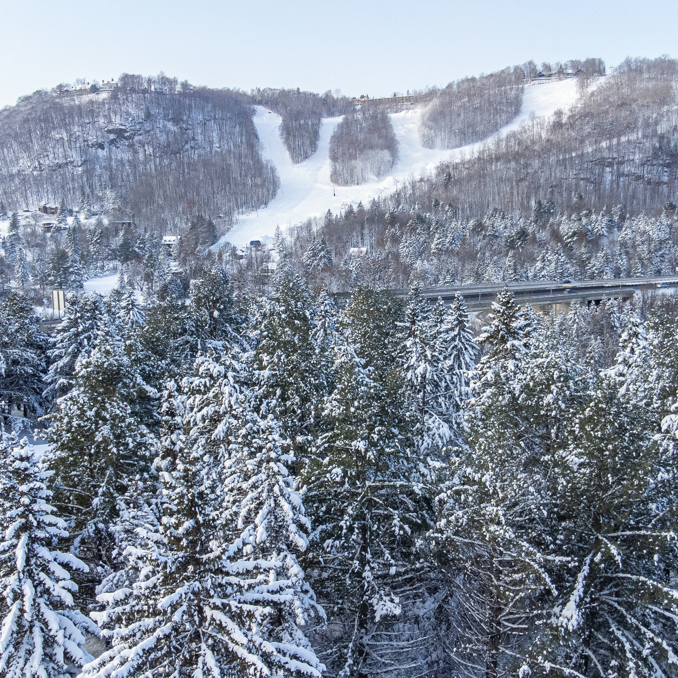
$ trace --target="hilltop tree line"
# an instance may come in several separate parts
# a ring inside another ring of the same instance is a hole
[[[129,219],[131,213],[148,228],[164,232],[176,220],[197,213],[222,219],[222,228],[227,227],[238,213],[266,205],[279,190],[276,171],[262,159],[252,118],[252,105],[264,105],[282,116],[280,135],[294,163],[304,162],[317,150],[322,118],[348,115],[334,141],[333,175],[337,183],[348,185],[363,182],[370,176],[379,176],[390,169],[398,156],[391,126],[382,113],[356,113],[350,98],[329,92],[322,95],[290,89],[257,89],[248,94],[237,90],[197,87],[162,74],[152,77],[123,73],[111,91],[101,92],[97,82],[74,89],[63,82],[51,91],[39,90],[0,112],[0,198],[11,212],[65,201],[72,207],[84,197],[98,214],[112,207],[122,208]],[[424,112],[421,133],[426,145],[449,147],[486,137],[514,116],[520,108],[522,86],[538,69],[531,63],[478,78],[467,78],[440,90],[428,90],[426,100],[433,99]],[[591,59],[564,64],[587,81],[605,69],[601,61]],[[542,63],[541,70],[558,76],[563,66]]]
[[[664,57],[653,60],[628,59],[597,87],[584,93],[579,103],[567,113],[559,112],[552,119],[532,121],[522,128],[484,146],[466,160],[443,164],[415,190],[418,204],[429,206],[436,200],[453,206],[462,218],[478,218],[494,208],[528,213],[537,201],[553,200],[559,211],[570,211],[580,199],[588,207],[597,211],[623,203],[632,214],[659,209],[678,195],[678,178],[676,160],[676,136],[678,128],[678,61]]]
[[[14,406],[3,413],[0,476],[2,502],[0,671],[9,675],[57,677],[73,671],[85,677],[199,675],[230,676],[432,676],[671,676],[678,647],[678,563],[675,546],[676,413],[678,308],[672,300],[573,307],[568,314],[539,316],[502,292],[482,332],[474,338],[463,298],[430,304],[415,286],[405,300],[367,286],[357,287],[342,311],[325,292],[313,290],[285,259],[281,261],[268,296],[238,298],[223,270],[215,267],[193,282],[187,298],[179,288],[154,305],[142,306],[124,279],[108,298],[82,293],[70,295],[65,317],[49,339],[20,293],[0,305],[3,398]],[[21,435],[21,428],[39,423],[50,446],[38,454]]]

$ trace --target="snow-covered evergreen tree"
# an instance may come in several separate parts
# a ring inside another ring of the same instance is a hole
[[[17,253],[22,241],[20,233],[20,226],[18,216],[16,212],[12,214],[7,230],[4,246],[5,252],[5,256],[11,267],[15,266],[17,257]]]
[[[553,592],[546,567],[548,554],[539,536],[541,500],[545,498],[545,480],[541,473],[532,473],[532,464],[544,453],[538,437],[532,435],[531,413],[523,409],[524,386],[521,377],[528,364],[536,322],[525,310],[519,309],[510,293],[504,290],[493,307],[491,322],[479,340],[487,348],[472,377],[473,398],[469,403],[466,418],[466,443],[451,459],[448,471],[449,480],[437,500],[439,516],[432,538],[439,545],[441,561],[449,571],[453,584],[448,605],[450,635],[441,639],[457,671],[465,675],[483,675],[495,678],[507,672],[534,624],[544,619],[547,613],[539,600]]]
[[[616,357],[614,366],[609,369],[607,374],[613,383],[617,384],[619,391],[619,396],[633,402],[638,406],[646,408],[651,405],[651,359],[646,328],[643,322],[638,317],[634,315],[622,333],[619,344],[619,350]]]
[[[25,424],[25,418],[29,419],[42,414],[44,405],[43,392],[43,380],[46,368],[45,354],[48,340],[40,327],[40,322],[29,299],[21,293],[11,293],[0,305],[0,402],[4,403],[3,412],[6,423],[12,425],[10,413],[13,409],[23,417],[24,421],[13,421],[18,426]]]
[[[411,289],[406,310],[406,319],[407,337],[405,342],[403,375],[413,400],[413,410],[417,416],[420,427],[424,427],[430,404],[431,393],[436,391],[437,368],[440,362],[436,351],[435,328],[432,319],[430,303],[424,298],[419,288],[415,286]]]
[[[117,497],[125,495],[130,483],[149,466],[149,433],[137,414],[139,402],[154,394],[144,381],[126,353],[122,340],[105,327],[99,330],[95,348],[88,357],[80,359],[76,366],[71,389],[56,401],[53,411],[47,418],[50,425],[46,434],[51,443],[49,465],[55,471],[60,487],[56,497],[58,505],[67,506],[75,526],[76,537],[96,553],[90,556],[96,562],[110,545],[109,529],[116,514]]]
[[[548,623],[543,626],[524,665],[534,675],[561,673],[585,675],[670,676],[678,660],[678,644],[675,631],[678,594],[674,576],[676,571],[674,485],[676,474],[676,453],[671,438],[675,424],[671,418],[664,423],[669,437],[653,442],[643,409],[620,393],[617,381],[604,374],[587,404],[569,428],[569,439],[559,453],[560,464],[554,466],[552,480],[557,485],[549,511],[552,528],[551,535],[558,567],[553,567],[552,579],[558,591]]]
[[[438,380],[437,389],[433,396],[434,402],[432,406],[438,414],[448,425],[453,438],[459,439],[463,415],[463,406],[470,396],[470,376],[475,364],[478,349],[473,339],[469,324],[468,312],[463,296],[457,292],[452,302],[444,311],[441,321],[437,323],[436,340],[436,352],[441,362],[440,372],[441,376]]]
[[[426,643],[425,621],[419,615],[424,590],[428,588],[427,568],[416,549],[416,539],[428,525],[421,472],[408,431],[411,426],[406,410],[402,390],[394,392],[391,379],[361,359],[344,338],[337,346],[334,372],[335,390],[326,400],[323,415],[324,432],[317,440],[303,480],[308,484],[306,500],[314,525],[312,548],[307,559],[307,569],[314,573],[313,584],[328,615],[328,627],[316,630],[313,636],[335,676],[374,676],[388,666],[390,671],[405,671],[393,675],[408,675],[407,669]],[[396,627],[404,644],[392,643]]]
[[[302,260],[310,274],[332,265],[333,258],[332,253],[324,237],[319,240],[314,238],[314,239],[305,252],[302,258]]]
[[[63,226],[67,225],[68,221],[68,210],[66,206],[65,200],[66,199],[62,198],[56,215],[57,223]]]
[[[73,377],[77,363],[81,359],[89,356],[94,347],[104,314],[103,298],[96,293],[74,294],[67,295],[64,317],[51,340],[52,348],[47,352],[51,363],[44,381],[48,384],[44,396],[51,398],[64,395],[72,386]]]
[[[114,646],[86,668],[84,676],[104,676],[124,674],[170,675],[188,673],[219,677],[231,666],[254,676],[321,676],[322,668],[301,629],[315,603],[294,555],[305,549],[307,525],[300,496],[293,490],[291,477],[285,465],[292,459],[286,455],[273,421],[260,419],[240,382],[238,360],[200,356],[196,362],[195,375],[184,382],[185,397],[168,390],[163,401],[163,426],[156,465],[162,484],[164,513],[158,540],[150,538],[143,568],[133,586],[99,596],[107,609],[96,616]]]
[[[262,300],[251,321],[252,332],[256,340],[256,346],[252,357],[254,366],[254,381],[260,397],[267,408],[265,414],[272,413],[282,428],[284,435],[290,438],[295,445],[301,444],[311,432],[318,418],[319,405],[324,395],[324,381],[318,367],[318,360],[312,334],[314,329],[313,306],[311,294],[305,282],[285,261],[280,263],[273,282],[273,300]]]
[[[30,281],[30,277],[26,260],[26,256],[23,248],[18,247],[16,251],[14,273],[14,282],[17,287],[22,288],[26,286]]]
[[[191,289],[189,306],[189,310],[195,323],[195,333],[198,345],[202,350],[206,350],[211,343],[218,342],[224,342],[237,345],[242,347],[242,340],[239,334],[239,328],[243,325],[243,320],[236,311],[234,303],[232,287],[229,277],[221,268],[215,267],[206,272],[201,279],[194,282]]]
[[[84,648],[85,632],[96,632],[96,627],[75,608],[72,593],[78,588],[68,574],[70,569],[87,570],[87,566],[73,555],[57,550],[57,541],[68,537],[65,524],[49,503],[52,494],[45,484],[51,473],[41,467],[33,449],[25,440],[19,441],[15,434],[2,433],[0,437],[0,452],[4,464],[0,473],[2,492],[0,523],[3,539],[0,545],[0,583],[3,599],[0,638],[0,675],[16,678],[65,678],[71,674],[71,666],[80,667],[91,658]]]

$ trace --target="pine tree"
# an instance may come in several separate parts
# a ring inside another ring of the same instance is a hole
[[[312,297],[306,283],[283,261],[278,268],[273,283],[273,300],[262,300],[250,322],[256,343],[252,359],[255,370],[253,376],[257,391],[267,409],[265,414],[273,414],[287,437],[296,445],[301,443],[311,432],[318,418],[318,408],[323,396],[324,380],[319,372],[317,356],[312,336],[314,325]]]
[[[57,214],[57,223],[64,226],[68,224],[67,218],[68,220],[68,210],[66,206],[65,200],[66,199],[62,198]]]
[[[314,327],[311,334],[315,347],[319,378],[322,385],[320,391],[327,394],[334,390],[333,373],[334,351],[338,338],[337,318],[338,312],[333,300],[324,290],[317,299],[314,316]]]
[[[79,262],[81,255],[81,249],[78,229],[79,225],[79,219],[76,217],[71,225],[67,228],[65,239],[65,247],[71,259],[77,259]]]
[[[462,295],[457,293],[438,324],[436,340],[436,352],[441,362],[440,377],[437,391],[434,395],[436,412],[449,426],[453,438],[460,439],[464,404],[470,398],[470,375],[474,367],[478,349],[472,338],[466,305]]]
[[[239,363],[224,356],[224,361],[199,356],[194,377],[185,380],[186,397],[178,396],[170,389],[165,393],[159,454],[155,463],[162,483],[164,515],[158,539],[149,540],[144,567],[134,585],[100,598],[108,608],[96,616],[114,647],[85,669],[84,676],[104,676],[115,672],[163,675],[204,672],[219,678],[228,667],[237,667],[252,676],[321,676],[322,668],[299,627],[315,603],[293,554],[305,548],[307,523],[299,495],[293,491],[284,453],[273,422],[262,420],[254,412],[239,382]],[[217,455],[205,455],[205,445]]]
[[[48,340],[40,327],[40,321],[34,312],[33,306],[27,297],[19,293],[12,293],[0,305],[0,401],[4,404],[3,413],[6,417],[13,410],[20,410],[24,417],[40,416],[43,412],[44,402],[42,394],[44,377],[46,366],[45,354]]]
[[[206,348],[213,342],[225,342],[242,346],[242,340],[238,331],[243,322],[236,311],[234,303],[232,287],[228,275],[220,268],[215,267],[206,272],[200,280],[194,282],[191,289],[189,308],[189,312],[193,316],[196,327],[196,337],[201,347]]]
[[[317,346],[317,350],[324,353],[334,346],[337,338],[337,328],[336,323],[337,309],[335,304],[331,297],[323,289],[317,301],[316,320],[315,326],[312,332],[312,336]]]
[[[91,200],[89,192],[85,187],[82,187],[80,195],[79,208],[81,213],[85,219],[89,219],[92,214],[91,204]]]
[[[84,275],[81,258],[81,251],[79,235],[79,221],[76,217],[71,225],[67,229],[65,240],[65,248],[68,255],[67,276],[67,288],[77,290],[83,289],[84,283]]]
[[[69,284],[69,260],[67,251],[57,245],[51,252],[48,259],[46,275],[48,284],[57,289],[66,289]]]
[[[302,260],[310,274],[332,265],[333,258],[332,253],[324,238],[318,240],[314,238],[311,244],[303,255]]]
[[[73,386],[73,377],[78,360],[89,356],[94,347],[104,316],[103,298],[94,292],[84,294],[68,294],[66,301],[65,315],[51,340],[52,347],[48,352],[51,365],[44,380],[48,385],[44,393],[45,397],[50,399],[64,395]]]
[[[50,425],[46,434],[52,446],[48,458],[50,467],[55,471],[60,488],[56,498],[57,504],[67,507],[74,524],[79,542],[92,552],[87,556],[93,563],[104,559],[112,544],[109,529],[116,514],[116,498],[125,494],[131,482],[146,472],[150,463],[148,456],[149,433],[137,413],[139,402],[152,394],[125,351],[124,342],[106,327],[99,330],[95,346],[88,357],[82,358],[76,364],[71,389],[56,401],[53,411],[46,419]]]
[[[665,421],[666,438],[653,443],[654,431],[646,429],[643,408],[619,392],[617,380],[604,374],[586,405],[575,418],[551,476],[556,486],[549,511],[556,554],[552,577],[558,591],[548,623],[543,626],[524,665],[534,675],[552,674],[657,676],[671,674],[678,658],[678,645],[675,632],[678,592],[675,584],[676,558],[674,542],[676,457],[673,442],[674,420]]]
[[[413,409],[419,421],[419,426],[423,429],[429,409],[429,400],[436,387],[434,383],[435,375],[438,359],[436,352],[434,329],[429,302],[423,297],[419,288],[415,286],[410,291],[406,313],[407,338],[405,342],[404,357],[404,379],[413,399]]]
[[[51,493],[44,484],[50,474],[40,467],[34,451],[23,439],[20,443],[15,434],[9,435],[2,433],[0,441],[3,462],[2,477],[3,498],[0,524],[4,538],[0,546],[0,569],[2,593],[4,599],[2,629],[0,636],[0,675],[45,678],[65,678],[70,675],[69,662],[79,667],[91,658],[84,648],[85,637],[83,632],[96,633],[96,627],[75,608],[72,594],[78,588],[70,578],[69,569],[87,570],[87,566],[72,555],[55,549],[57,540],[67,538],[66,525],[49,504]]]
[[[615,359],[615,364],[606,373],[609,379],[616,384],[619,390],[619,396],[641,407],[646,409],[652,405],[651,384],[652,380],[650,347],[648,343],[647,331],[643,322],[635,315],[622,333],[619,343],[619,350]]]
[[[145,312],[137,298],[135,290],[126,286],[120,291],[116,313],[116,319],[120,326],[133,333],[135,329],[145,324]]]
[[[16,249],[14,275],[14,281],[16,286],[22,288],[28,285],[30,281],[30,278],[26,261],[26,257],[23,248],[19,247]]]
[[[315,444],[303,477],[308,486],[306,500],[314,526],[311,550],[307,558],[307,569],[314,573],[313,584],[328,615],[328,627],[315,631],[313,636],[318,647],[328,659],[329,666],[334,675],[357,677],[379,674],[389,666],[389,671],[410,665],[426,645],[426,621],[420,617],[418,605],[430,583],[428,571],[416,548],[417,537],[428,525],[422,475],[407,431],[411,428],[401,392],[391,390],[391,378],[367,365],[347,342],[345,336],[336,347],[335,388],[324,404],[322,433]],[[392,642],[396,627],[402,644]]]
[[[20,228],[18,215],[15,211],[12,215],[8,225],[7,234],[5,242],[5,255],[9,264],[13,267],[16,263],[17,251],[21,244]]]
[[[144,297],[147,304],[150,304],[155,301],[155,296],[159,266],[159,261],[155,252],[151,250],[144,258],[143,263]]]
[[[532,432],[532,412],[523,403],[526,389],[521,377],[531,358],[536,322],[527,311],[518,308],[510,292],[504,291],[493,306],[492,321],[478,341],[487,348],[472,377],[473,399],[469,402],[466,418],[465,445],[457,450],[450,461],[445,489],[438,498],[438,523],[431,537],[438,544],[441,562],[453,582],[448,608],[450,636],[441,638],[457,672],[463,675],[483,675],[493,678],[508,672],[535,625],[546,618],[547,612],[540,600],[554,593],[547,568],[548,551],[540,537],[541,502],[547,500],[545,475],[533,468],[536,460],[545,454],[540,439]]]
[[[157,363],[159,372],[169,378],[183,378],[191,369],[198,350],[199,342],[196,333],[194,318],[184,300],[171,295],[146,311],[146,323],[140,328],[139,339],[144,349]]]

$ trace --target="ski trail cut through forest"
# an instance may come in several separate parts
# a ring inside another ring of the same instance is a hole
[[[324,119],[321,127],[318,148],[315,154],[300,164],[293,164],[279,134],[280,116],[263,107],[257,106],[254,121],[260,139],[262,156],[276,166],[280,179],[280,191],[267,207],[240,216],[232,230],[222,237],[215,247],[227,242],[242,247],[251,240],[272,238],[277,225],[285,228],[315,216],[323,216],[330,208],[335,214],[350,203],[355,205],[361,200],[366,206],[371,199],[394,192],[406,179],[433,170],[440,162],[467,157],[485,143],[517,129],[532,118],[551,116],[558,109],[568,110],[577,99],[577,80],[573,78],[557,82],[525,87],[521,111],[517,117],[496,133],[483,141],[452,150],[428,149],[421,145],[418,131],[421,108],[389,114],[398,143],[398,159],[391,172],[380,179],[357,186],[334,186],[330,180],[329,146],[331,137],[342,117]]]

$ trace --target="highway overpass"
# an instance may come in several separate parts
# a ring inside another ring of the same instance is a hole
[[[635,293],[644,290],[656,290],[662,288],[678,288],[678,276],[674,276],[578,281],[567,282],[561,281],[552,281],[485,283],[474,285],[453,286],[422,288],[422,294],[433,301],[442,298],[445,303],[450,303],[457,292],[462,294],[470,312],[480,312],[490,309],[498,293],[507,288],[512,292],[519,303],[533,305],[536,309],[571,304],[574,300],[597,304],[606,299],[628,299]],[[340,293],[336,295],[338,304],[344,306],[351,293]],[[399,290],[396,295],[405,298],[409,291]]]
[[[642,290],[654,290],[666,288],[678,288],[678,276],[579,281],[566,282],[560,281],[514,282],[445,287],[427,288],[422,289],[422,295],[433,300],[440,298],[448,304],[458,292],[462,294],[470,311],[482,311],[490,308],[498,293],[507,288],[512,292],[519,303],[539,307],[554,306],[579,300],[589,303],[598,303],[607,299],[625,299]]]

